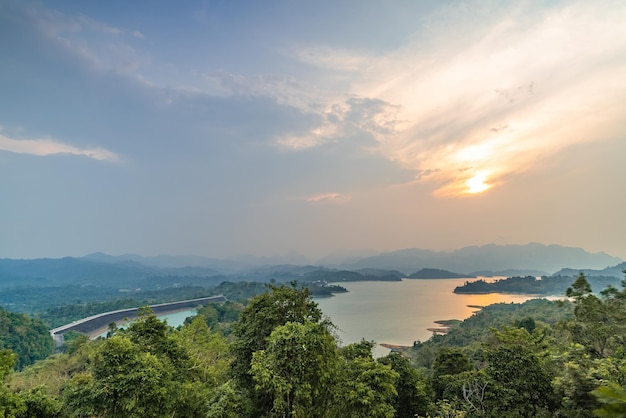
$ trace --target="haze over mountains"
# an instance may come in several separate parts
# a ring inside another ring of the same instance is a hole
[[[176,282],[177,277],[185,278],[186,282],[197,282],[201,278],[203,285],[216,285],[225,280],[291,280],[309,272],[322,269],[360,271],[370,275],[374,272],[396,270],[408,275],[425,268],[447,270],[462,275],[494,275],[498,276],[527,275],[549,275],[557,272],[562,275],[574,275],[583,270],[594,274],[621,278],[626,265],[622,259],[603,253],[590,253],[580,248],[531,243],[526,245],[488,245],[462,248],[454,251],[435,251],[419,249],[407,249],[341,262],[308,264],[280,264],[281,260],[250,260],[217,259],[195,256],[167,256],[145,257],[137,255],[114,256],[97,253],[78,258],[69,257],[57,259],[0,259],[0,286],[60,286],[72,284],[117,287],[146,285],[149,281],[153,283],[165,278],[163,286]]]
[[[392,268],[405,272],[411,272],[424,267],[444,269],[455,272],[483,275],[506,275],[511,273],[539,275],[552,274],[566,266],[577,271],[581,269],[600,269],[622,263],[623,259],[603,253],[590,253],[580,248],[531,243],[524,245],[502,245],[490,244],[482,246],[471,246],[452,251],[434,251],[418,249],[405,249],[362,259],[351,266],[356,268],[363,267]]]

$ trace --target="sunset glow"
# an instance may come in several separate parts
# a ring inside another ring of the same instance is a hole
[[[493,186],[486,184],[487,176],[485,173],[478,173],[473,177],[466,181],[467,187],[467,193],[474,194],[480,193],[486,191]]]
[[[313,257],[356,248],[379,250],[419,247],[447,249],[476,244],[541,242],[577,246],[626,256],[626,225],[623,221],[626,140],[626,1],[553,0],[548,2],[442,1],[358,2],[255,2],[193,1],[155,7],[148,1],[122,2],[114,11],[107,2],[0,0],[0,191],[2,195],[0,257],[66,256],[93,252],[158,254],[181,253],[217,256],[298,253]],[[584,191],[584,203],[567,205]],[[543,204],[531,207],[524,203],[538,200]]]

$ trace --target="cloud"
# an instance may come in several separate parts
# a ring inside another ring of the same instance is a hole
[[[315,195],[308,197],[305,200],[310,203],[334,202],[345,202],[351,200],[351,196],[347,194],[343,194],[332,192],[333,193],[328,193]]]
[[[358,146],[365,147],[370,144],[363,136],[374,138],[381,142],[385,141],[388,136],[394,134],[396,129],[398,107],[378,99],[352,97],[340,103],[334,103],[325,111],[319,114],[322,123],[303,133],[287,134],[277,138],[274,143],[278,147],[294,150],[302,150],[315,147],[319,145],[345,140],[345,138],[356,136],[361,138]]]
[[[87,17],[88,16],[81,15],[75,19],[83,26],[89,28],[93,30],[112,35],[120,35],[126,32],[126,31],[120,28],[109,25]]]
[[[343,50],[326,46],[315,46],[298,49],[294,54],[300,61],[324,69],[331,69],[340,71],[353,72],[361,71],[368,63],[369,57],[365,54],[360,54],[347,50]]]
[[[614,139],[626,116],[626,83],[623,76],[626,72],[626,5],[617,1],[608,6],[585,2],[565,2],[546,9],[534,9],[531,2],[527,7],[494,8],[448,7],[431,17],[419,39],[387,53],[365,57],[360,53],[349,59],[350,52],[321,46],[299,55],[302,61],[325,69],[330,74],[350,72],[351,81],[342,102],[327,103],[321,124],[307,133],[277,138],[277,144],[296,149],[310,148],[344,137],[351,127],[369,133],[377,142],[376,151],[407,169],[414,170],[422,181],[431,181],[439,197],[474,195],[476,178],[489,190],[504,183],[507,176],[519,174],[549,162],[549,157],[576,143]],[[386,105],[367,109],[360,105],[374,102]]]
[[[302,79],[293,76],[273,75],[262,75],[248,76],[223,70],[218,70],[200,74],[204,84],[195,86],[194,91],[208,95],[227,97],[231,96],[252,97],[266,97],[272,99],[276,104],[292,107],[306,113],[321,114],[325,111],[327,103],[331,103],[337,100],[342,96],[320,85],[315,85]]]
[[[129,42],[129,36],[133,39],[143,39],[144,35],[139,31],[113,26],[83,15],[72,16],[46,7],[38,3],[16,2],[9,0],[5,5],[3,12],[15,20],[25,20],[29,26],[45,37],[81,57],[99,70],[127,73],[136,71],[140,66],[143,60]]]
[[[98,160],[113,162],[119,161],[119,156],[112,152],[99,147],[95,148],[81,149],[49,139],[12,139],[0,133],[0,150],[21,154],[26,154],[40,156],[47,156],[59,154],[68,154],[80,156],[84,156]]]

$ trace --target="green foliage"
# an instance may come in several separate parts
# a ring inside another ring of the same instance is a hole
[[[23,414],[24,417],[33,418],[56,418],[62,416],[63,404],[61,401],[47,394],[45,389],[42,385],[31,390],[19,394],[23,400],[26,410]]]
[[[446,347],[442,347],[437,355],[433,364],[432,385],[438,398],[449,398],[455,396],[459,391],[460,387],[454,382],[458,380],[454,376],[471,370],[473,366],[468,356],[460,348]]]
[[[211,388],[215,388],[225,382],[227,379],[231,359],[228,353],[228,346],[224,337],[217,333],[213,333],[206,324],[206,320],[201,314],[195,317],[191,323],[183,327],[176,335],[177,342],[180,346],[187,354],[189,358],[188,371],[192,372],[196,378],[203,382]]]
[[[240,314],[244,307],[242,303],[230,301],[217,304],[216,303],[208,304],[198,309],[198,315],[202,315],[210,329],[225,335],[229,335],[232,331],[231,325],[238,320]],[[192,318],[188,318],[186,322],[191,322]]]
[[[609,383],[596,389],[592,393],[600,402],[602,406],[594,411],[597,417],[610,418],[617,418],[626,416],[626,389],[614,383]]]
[[[463,286],[458,286],[454,289],[454,293],[473,294],[496,293],[515,293],[522,294],[555,295],[567,293],[568,285],[570,290],[576,287],[576,285],[572,285],[573,277],[556,275],[558,276],[544,276],[539,279],[534,276],[529,276],[521,277],[517,276],[500,279],[490,282],[480,279],[473,281],[466,281]],[[588,279],[597,287],[601,288],[619,283],[619,279],[614,277],[600,276],[595,276]]]
[[[488,353],[489,366],[487,368],[487,375],[494,383],[491,400],[493,410],[500,411],[504,414],[515,414],[522,417],[527,416],[537,416],[540,410],[553,410],[556,406],[552,396],[551,376],[546,372],[539,359],[529,348],[518,345],[500,346],[493,351]]]
[[[520,304],[500,303],[491,305],[483,308],[465,320],[459,323],[448,322],[450,328],[447,334],[434,336],[428,341],[415,343],[413,348],[405,353],[412,359],[414,365],[431,369],[436,354],[441,347],[456,347],[461,348],[473,359],[480,355],[482,341],[492,337],[492,328],[496,329],[506,326],[526,327],[530,326],[529,317],[534,322],[535,327],[544,328],[565,320],[572,316],[574,308],[570,302],[555,302],[544,299],[533,299]]]
[[[582,272],[567,293],[570,297],[574,298],[574,318],[562,324],[562,328],[568,332],[572,341],[585,347],[590,355],[595,358],[600,358],[624,352],[624,347],[626,343],[626,289],[618,290],[610,286],[602,292],[600,298],[591,293],[591,287]]]
[[[395,416],[395,411],[393,404],[398,395],[395,385],[400,374],[393,370],[391,365],[377,362],[372,358],[371,353],[345,358],[339,371],[339,379],[333,402],[334,407],[328,417],[346,417],[353,418],[364,417],[391,418]],[[363,353],[363,341],[360,347],[354,350],[350,349],[343,351],[350,354]]]
[[[10,349],[17,355],[15,365],[19,369],[31,364],[52,354],[54,347],[54,343],[45,324],[38,319],[29,317],[28,315],[12,313],[0,308],[0,349]]]
[[[252,357],[254,352],[265,349],[267,345],[267,339],[275,328],[290,322],[303,323],[307,322],[319,323],[322,319],[322,312],[315,303],[310,300],[308,289],[299,290],[294,287],[280,286],[281,287],[270,286],[270,291],[253,298],[242,312],[238,321],[233,326],[233,333],[236,338],[231,347],[234,358],[232,365],[233,378],[243,387],[251,389],[255,386],[249,373]]]
[[[142,352],[127,336],[114,336],[107,340],[99,349],[93,359],[93,367],[89,372],[75,376],[69,383],[65,391],[66,402],[73,412],[73,416],[103,415],[113,417],[143,417],[147,416],[160,417],[168,416],[174,400],[170,395],[173,390],[171,378],[173,371],[157,355],[147,352]]]
[[[592,411],[599,406],[598,400],[590,393],[600,385],[602,376],[598,373],[597,360],[592,359],[587,353],[584,347],[578,344],[573,344],[568,351],[555,359],[559,364],[559,370],[553,382],[555,395],[561,399],[561,410],[565,416],[573,418],[580,418],[592,416]]]
[[[378,360],[379,363],[389,365],[393,371],[398,372],[398,378],[395,385],[397,393],[392,402],[395,412],[396,418],[410,418],[419,415],[424,416],[428,411],[434,394],[425,377],[416,369],[412,367],[408,359],[395,352],[393,352],[388,355]]]
[[[250,416],[251,405],[251,401],[244,392],[237,388],[236,384],[232,381],[228,381],[219,387],[212,398],[208,402],[209,404],[206,416],[208,418],[238,418]]]
[[[322,416],[331,406],[339,359],[335,341],[324,325],[307,321],[303,323],[291,322],[275,328],[267,340],[267,347],[263,350],[256,351],[253,355],[250,372],[256,384],[255,389],[266,393],[273,401],[268,416],[286,416],[299,417]]]
[[[498,304],[483,308],[466,321],[447,321],[451,332],[415,344],[413,348],[378,359],[372,357],[373,341],[364,341],[339,348],[332,335],[332,326],[310,298],[310,292],[295,285],[266,287],[266,292],[253,297],[244,309],[243,304],[230,302],[201,308],[201,314],[175,330],[143,308],[141,318],[126,329],[115,330],[110,338],[90,341],[78,336],[67,344],[66,350],[13,374],[16,355],[8,350],[0,351],[0,416],[25,417],[254,417],[447,417],[559,417],[624,416],[626,399],[626,289],[608,288],[596,295],[582,274],[570,287],[571,302],[531,301],[521,304]],[[228,336],[225,324],[237,317]]]
[[[7,385],[9,377],[12,373],[17,357],[11,350],[0,350],[0,416],[8,418],[18,418],[26,411],[26,407],[22,398],[10,391]]]

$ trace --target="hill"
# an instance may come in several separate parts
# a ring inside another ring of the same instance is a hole
[[[407,278],[416,279],[435,279],[458,278],[475,278],[475,276],[466,274],[460,274],[440,269],[424,268],[417,272],[410,274]]]
[[[502,245],[490,244],[482,246],[467,247],[452,251],[433,251],[414,248],[401,250],[364,258],[349,266],[343,266],[351,269],[372,268],[395,269],[405,272],[414,272],[426,267],[455,271],[464,271],[473,272],[489,270],[496,271],[502,271],[510,269],[521,270],[532,270],[546,272],[554,272],[566,267],[574,269],[596,269],[621,263],[622,259],[603,253],[590,253],[580,248],[532,243],[524,245]]]
[[[600,270],[594,269],[582,269],[578,270],[570,268],[565,268],[560,270],[553,275],[558,276],[577,276],[579,272],[583,272],[587,276],[607,276],[611,277],[620,278],[620,279],[624,277],[624,272],[626,269],[626,262],[624,262],[613,266],[604,268]]]

